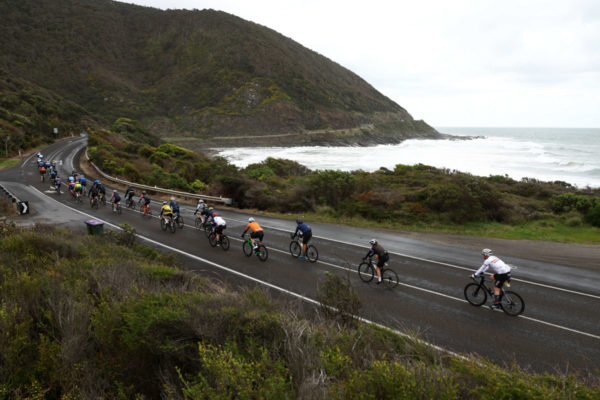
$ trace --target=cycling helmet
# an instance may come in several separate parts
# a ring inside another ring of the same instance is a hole
[[[369,243],[370,244],[372,245],[377,244],[377,240],[373,238],[373,239],[370,240]]]
[[[172,195],[170,198],[170,201],[175,201],[175,199]]]
[[[304,221],[300,218],[299,218],[297,219],[296,220],[297,224],[302,224],[303,222]]]
[[[113,193],[117,193],[117,192],[116,188],[114,191],[113,189]]]
[[[255,219],[252,217],[251,216],[248,220],[248,222],[255,222]]]
[[[483,249],[481,253],[482,255],[487,257],[492,255],[493,253],[491,249],[486,248],[484,249]]]
[[[162,204],[164,205],[166,205],[169,204],[165,201],[164,200]]]
[[[215,209],[213,207],[209,207],[208,210],[208,211],[212,211]]]
[[[199,205],[200,204],[204,203],[204,200],[200,199],[198,201]]]

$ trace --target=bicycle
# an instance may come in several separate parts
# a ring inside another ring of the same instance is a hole
[[[99,193],[99,199],[100,203],[104,206],[106,206],[106,198],[104,194],[103,193]]]
[[[116,205],[116,212],[117,214],[121,214],[122,211],[121,210],[120,202],[117,202]],[[113,203],[114,205],[114,202]]]
[[[482,274],[478,283],[476,278],[472,278],[474,282],[467,284],[464,289],[464,296],[469,303],[474,306],[481,306],[486,302],[488,294],[492,300],[494,297],[493,290],[485,284],[485,278]],[[525,307],[525,303],[520,295],[512,291],[505,291],[503,286],[501,287],[500,300],[500,306],[505,313],[510,316],[517,316],[524,312]]]
[[[248,239],[243,242],[242,248],[245,255],[249,258],[253,253],[262,261],[266,261],[268,258],[268,251],[266,247],[262,244],[255,245],[249,236]]]
[[[184,225],[184,221],[183,217],[179,214],[178,213],[174,219],[174,220],[177,225],[177,226],[179,229],[183,229]]]
[[[228,237],[224,233],[220,233],[220,237],[221,237],[219,242],[217,242],[216,237],[216,233],[212,231],[209,235],[208,240],[209,240],[209,244],[213,247],[217,246],[218,243],[224,251],[228,250],[230,246],[230,242]]]
[[[98,197],[96,196],[90,198],[90,204],[91,208],[93,208],[98,209],[99,203]]]
[[[360,278],[363,282],[367,283],[371,282],[376,274],[376,265],[373,257],[369,257],[367,262],[364,258],[358,267],[358,274]],[[386,262],[381,269],[382,283],[388,288],[394,288],[398,285],[399,281],[398,274],[397,276],[396,272],[389,268]]]
[[[127,198],[126,201],[126,207],[129,208],[133,209],[135,212],[136,206],[134,200],[131,198]]]
[[[292,240],[289,246],[290,253],[292,257],[297,258],[301,255],[302,251],[303,245],[300,241],[302,237],[302,233],[300,231],[297,236],[291,235]],[[312,264],[318,260],[318,250],[312,244],[308,244],[307,247],[305,256]]]
[[[209,237],[211,230],[210,224],[207,217],[203,218],[201,216],[197,216],[195,222],[195,227],[199,230],[204,231],[205,235]]]
[[[81,204],[82,202],[81,196],[80,192],[74,192],[73,195],[73,199],[75,203]]]
[[[167,221],[166,222],[164,217],[160,218],[161,229],[165,232],[168,228],[171,232],[171,233],[175,233],[176,229],[176,226],[173,220],[172,216],[167,217]]]

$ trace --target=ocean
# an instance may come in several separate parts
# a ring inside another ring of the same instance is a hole
[[[273,147],[220,149],[217,153],[239,167],[263,161],[267,157],[283,158],[296,161],[313,170],[333,169],[347,171],[358,170],[373,171],[383,167],[393,169],[396,164],[414,165],[418,163],[465,172],[480,176],[505,175],[517,180],[527,177],[543,181],[564,181],[581,188],[587,187],[600,188],[600,128],[481,128],[437,127],[438,132],[465,137],[477,137],[469,140],[407,140],[399,144],[367,147]]]

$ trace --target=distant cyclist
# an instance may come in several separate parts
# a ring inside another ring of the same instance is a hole
[[[168,203],[164,201],[161,208],[160,213],[160,218],[161,216],[164,220],[166,224],[170,221],[168,219],[173,217],[173,212],[171,208]]]
[[[475,278],[489,269],[493,272],[491,279],[494,283],[494,302],[491,308],[500,308],[500,292],[502,285],[506,282],[510,283],[510,277],[511,268],[505,263],[493,254],[492,250],[485,248],[481,253],[484,259],[482,266],[470,277]]]
[[[117,190],[113,190],[113,193],[110,199],[110,203],[111,201],[112,203],[113,212],[117,212],[117,208],[121,199],[120,196],[120,195]]]
[[[149,213],[149,206],[151,202],[151,200],[149,196],[146,191],[143,191],[139,198],[138,203],[141,203],[142,207],[146,210],[146,213]]]
[[[79,181],[83,188],[83,194],[86,194],[87,180],[84,176],[81,176],[79,179]]]
[[[304,223],[302,219],[298,218],[296,221],[297,225],[295,232],[290,236],[293,240],[300,231],[302,236],[303,246],[302,244],[303,251],[299,258],[302,259],[306,259],[306,254],[308,243],[312,237],[312,231],[311,227]]]
[[[389,261],[389,255],[387,251],[380,245],[378,243],[376,239],[372,239],[368,242],[372,246],[367,255],[362,259],[364,260],[375,255],[376,257],[376,271],[378,278],[377,284],[380,284],[382,281],[381,269],[384,267],[386,262]]]
[[[179,204],[175,199],[174,197],[170,197],[169,205],[171,208],[173,212],[176,219],[179,219],[180,215],[180,208]]]
[[[199,199],[198,202],[194,215],[197,215],[199,212],[201,219],[204,215],[204,212],[207,208],[207,206],[203,199]]]
[[[132,187],[130,186],[126,189],[125,196],[127,206],[133,205],[133,199],[132,199],[135,194],[135,193]]]
[[[260,245],[264,238],[264,231],[252,216],[248,219],[248,223],[244,231],[241,236],[243,237],[249,229],[251,232],[250,237],[254,248],[256,249],[258,245],[255,239],[258,239]]]
[[[221,242],[221,236],[226,228],[226,221],[221,217],[217,215],[213,215],[213,232],[215,233],[216,237],[216,242],[218,246]]]

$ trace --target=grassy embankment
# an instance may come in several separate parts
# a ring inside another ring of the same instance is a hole
[[[102,237],[81,235],[44,226],[26,230],[2,224],[0,228],[0,399],[78,399],[82,398],[143,399],[259,398],[362,399],[366,398],[431,399],[525,398],[530,399],[597,399],[600,395],[598,375],[534,374],[514,366],[503,368],[483,360],[468,360],[444,354],[425,345],[412,335],[405,337],[358,322],[347,313],[360,315],[361,304],[349,283],[331,274],[319,283],[318,297],[322,305],[336,305],[343,313],[324,308],[311,312],[294,302],[276,301],[260,290],[231,289],[221,282],[211,282],[182,268],[179,259],[136,243],[131,229]]]
[[[311,171],[296,162],[270,158],[263,162],[240,169],[219,158],[210,158],[169,143],[164,143],[143,130],[135,121],[120,119],[113,126],[111,131],[98,131],[90,135],[90,158],[101,168],[107,172],[139,183],[233,198],[236,207],[292,218],[303,214],[306,219],[362,226],[504,238],[545,240],[581,243],[600,243],[600,189],[578,189],[564,182],[542,182],[531,179],[517,181],[504,176],[478,177],[456,171],[421,165],[410,166],[398,165],[393,170],[383,169],[373,172]]]

